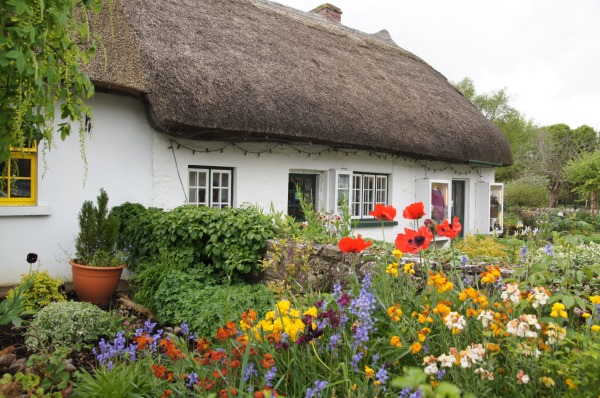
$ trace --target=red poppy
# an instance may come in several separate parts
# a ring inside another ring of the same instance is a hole
[[[358,253],[371,246],[372,242],[370,241],[364,241],[361,237],[359,233],[357,238],[345,237],[339,241],[338,246],[342,252],[347,253]]]
[[[423,249],[427,249],[433,238],[432,232],[425,226],[421,226],[418,231],[406,228],[404,234],[398,234],[395,243],[396,248],[404,253],[416,253]]]
[[[462,226],[459,221],[459,218],[455,216],[451,225],[450,226],[448,220],[444,220],[443,224],[438,224],[436,227],[437,235],[447,237],[451,239],[455,239],[462,230]]]
[[[379,203],[375,205],[375,209],[370,212],[369,214],[374,217],[381,221],[383,219],[390,221],[394,220],[397,212],[395,208],[391,205],[385,206]]]
[[[423,202],[416,202],[406,207],[403,212],[403,217],[407,219],[417,220],[424,216],[425,214]]]

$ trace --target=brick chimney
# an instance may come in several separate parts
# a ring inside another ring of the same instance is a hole
[[[323,16],[330,21],[338,23],[341,23],[341,18],[342,10],[334,5],[327,3],[323,4],[310,11],[310,13],[318,14]]]

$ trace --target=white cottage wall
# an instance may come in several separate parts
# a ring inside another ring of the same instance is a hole
[[[109,194],[109,205],[114,206],[127,201],[141,203],[147,206],[152,205],[152,145],[153,133],[147,122],[142,103],[134,98],[97,93],[91,103],[94,110],[92,135],[85,140],[88,174],[86,179],[77,132],[63,141],[57,138],[51,151],[40,148],[38,167],[38,205],[34,207],[0,207],[0,285],[11,285],[19,282],[21,275],[28,270],[26,259],[27,253],[34,252],[39,256],[40,270],[48,270],[50,274],[68,281],[72,278],[68,260],[74,253],[74,240],[78,230],[77,215],[84,200],[95,200],[101,187]]]
[[[287,211],[288,180],[290,172],[318,174],[317,208],[327,209],[331,197],[330,170],[347,170],[357,172],[387,174],[390,203],[398,209],[397,226],[385,227],[385,239],[391,242],[400,231],[413,225],[402,217],[402,209],[417,199],[416,181],[425,178],[440,180],[462,179],[466,181],[466,218],[462,221],[466,234],[475,230],[475,182],[494,182],[494,168],[475,168],[471,166],[412,160],[351,150],[337,151],[314,145],[283,145],[271,143],[239,143],[211,142],[174,139],[153,129],[146,118],[142,102],[134,98],[98,93],[92,102],[94,110],[93,133],[86,141],[88,176],[84,177],[84,167],[76,134],[65,141],[56,140],[55,147],[45,155],[46,168],[40,154],[38,190],[38,207],[0,207],[0,253],[1,285],[16,284],[27,269],[25,259],[27,252],[38,252],[42,270],[47,269],[54,275],[70,281],[71,272],[67,261],[74,253],[74,239],[77,232],[77,216],[83,200],[95,200],[100,188],[106,188],[112,207],[128,201],[168,209],[187,203],[189,188],[188,166],[233,167],[233,206],[239,206],[245,203],[258,206],[264,210]],[[381,227],[357,228],[364,237],[383,239]]]

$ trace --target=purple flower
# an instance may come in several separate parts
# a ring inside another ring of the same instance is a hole
[[[440,380],[443,378],[446,373],[446,370],[442,370],[444,369],[437,371],[437,379]]]
[[[328,349],[331,351],[335,350],[337,348],[337,344],[338,344],[341,338],[341,335],[338,333],[339,334],[335,334],[330,337]]]
[[[410,387],[407,387],[402,389],[399,395],[399,398],[405,398],[409,397],[409,395],[412,390]]]
[[[556,255],[555,254],[552,245],[548,243],[548,244],[545,245],[544,250],[544,254],[552,256]]]
[[[307,388],[307,392],[306,393],[305,398],[309,398],[318,397],[318,398],[322,397],[321,391],[328,385],[328,381],[315,381],[315,387],[314,389],[310,388]]]
[[[265,375],[266,385],[271,388],[273,387],[272,382],[275,377],[277,372],[277,367],[273,365]]]
[[[463,255],[461,259],[461,260],[460,264],[463,265],[463,266],[468,264],[468,260],[467,256],[465,256]]]
[[[193,372],[187,375],[188,380],[186,386],[189,388],[193,388],[194,385],[198,383],[198,377],[197,373]]]
[[[385,367],[382,367],[376,374],[375,376],[377,380],[382,384],[380,385],[385,385],[386,382],[388,378],[389,377],[387,372],[385,369]]]
[[[181,333],[184,335],[188,335],[189,331],[189,326],[184,320],[183,323],[181,325]]]
[[[250,378],[254,376],[254,377],[258,376],[258,373],[253,362],[249,362],[246,367],[244,375],[244,381],[247,382]]]
[[[360,352],[358,353],[352,357],[352,359],[351,363],[353,367],[355,372],[358,372],[358,365],[359,361],[363,358],[364,354],[365,353]]]
[[[520,253],[521,261],[526,261],[527,257],[529,256],[529,252],[527,249],[526,245],[523,245],[520,250]]]
[[[352,314],[357,315],[358,319],[355,327],[353,331],[353,335],[352,348],[355,350],[366,347],[366,343],[369,339],[369,333],[376,330],[373,326],[376,320],[372,318],[372,313],[375,311],[377,302],[374,295],[368,290],[371,288],[370,275],[368,272],[364,278],[361,290],[358,298],[352,300],[349,310]]]
[[[421,388],[418,388],[414,393],[409,396],[409,398],[422,398],[423,394],[423,392]]]

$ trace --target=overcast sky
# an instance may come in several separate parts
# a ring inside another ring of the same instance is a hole
[[[454,83],[468,76],[473,80],[478,93],[488,93],[493,90],[506,88],[513,106],[528,118],[540,125],[566,123],[572,128],[587,124],[600,131],[600,0],[394,0],[280,0],[276,2],[306,11],[328,2],[342,9],[342,24],[370,34],[386,28],[397,45],[416,54]]]

